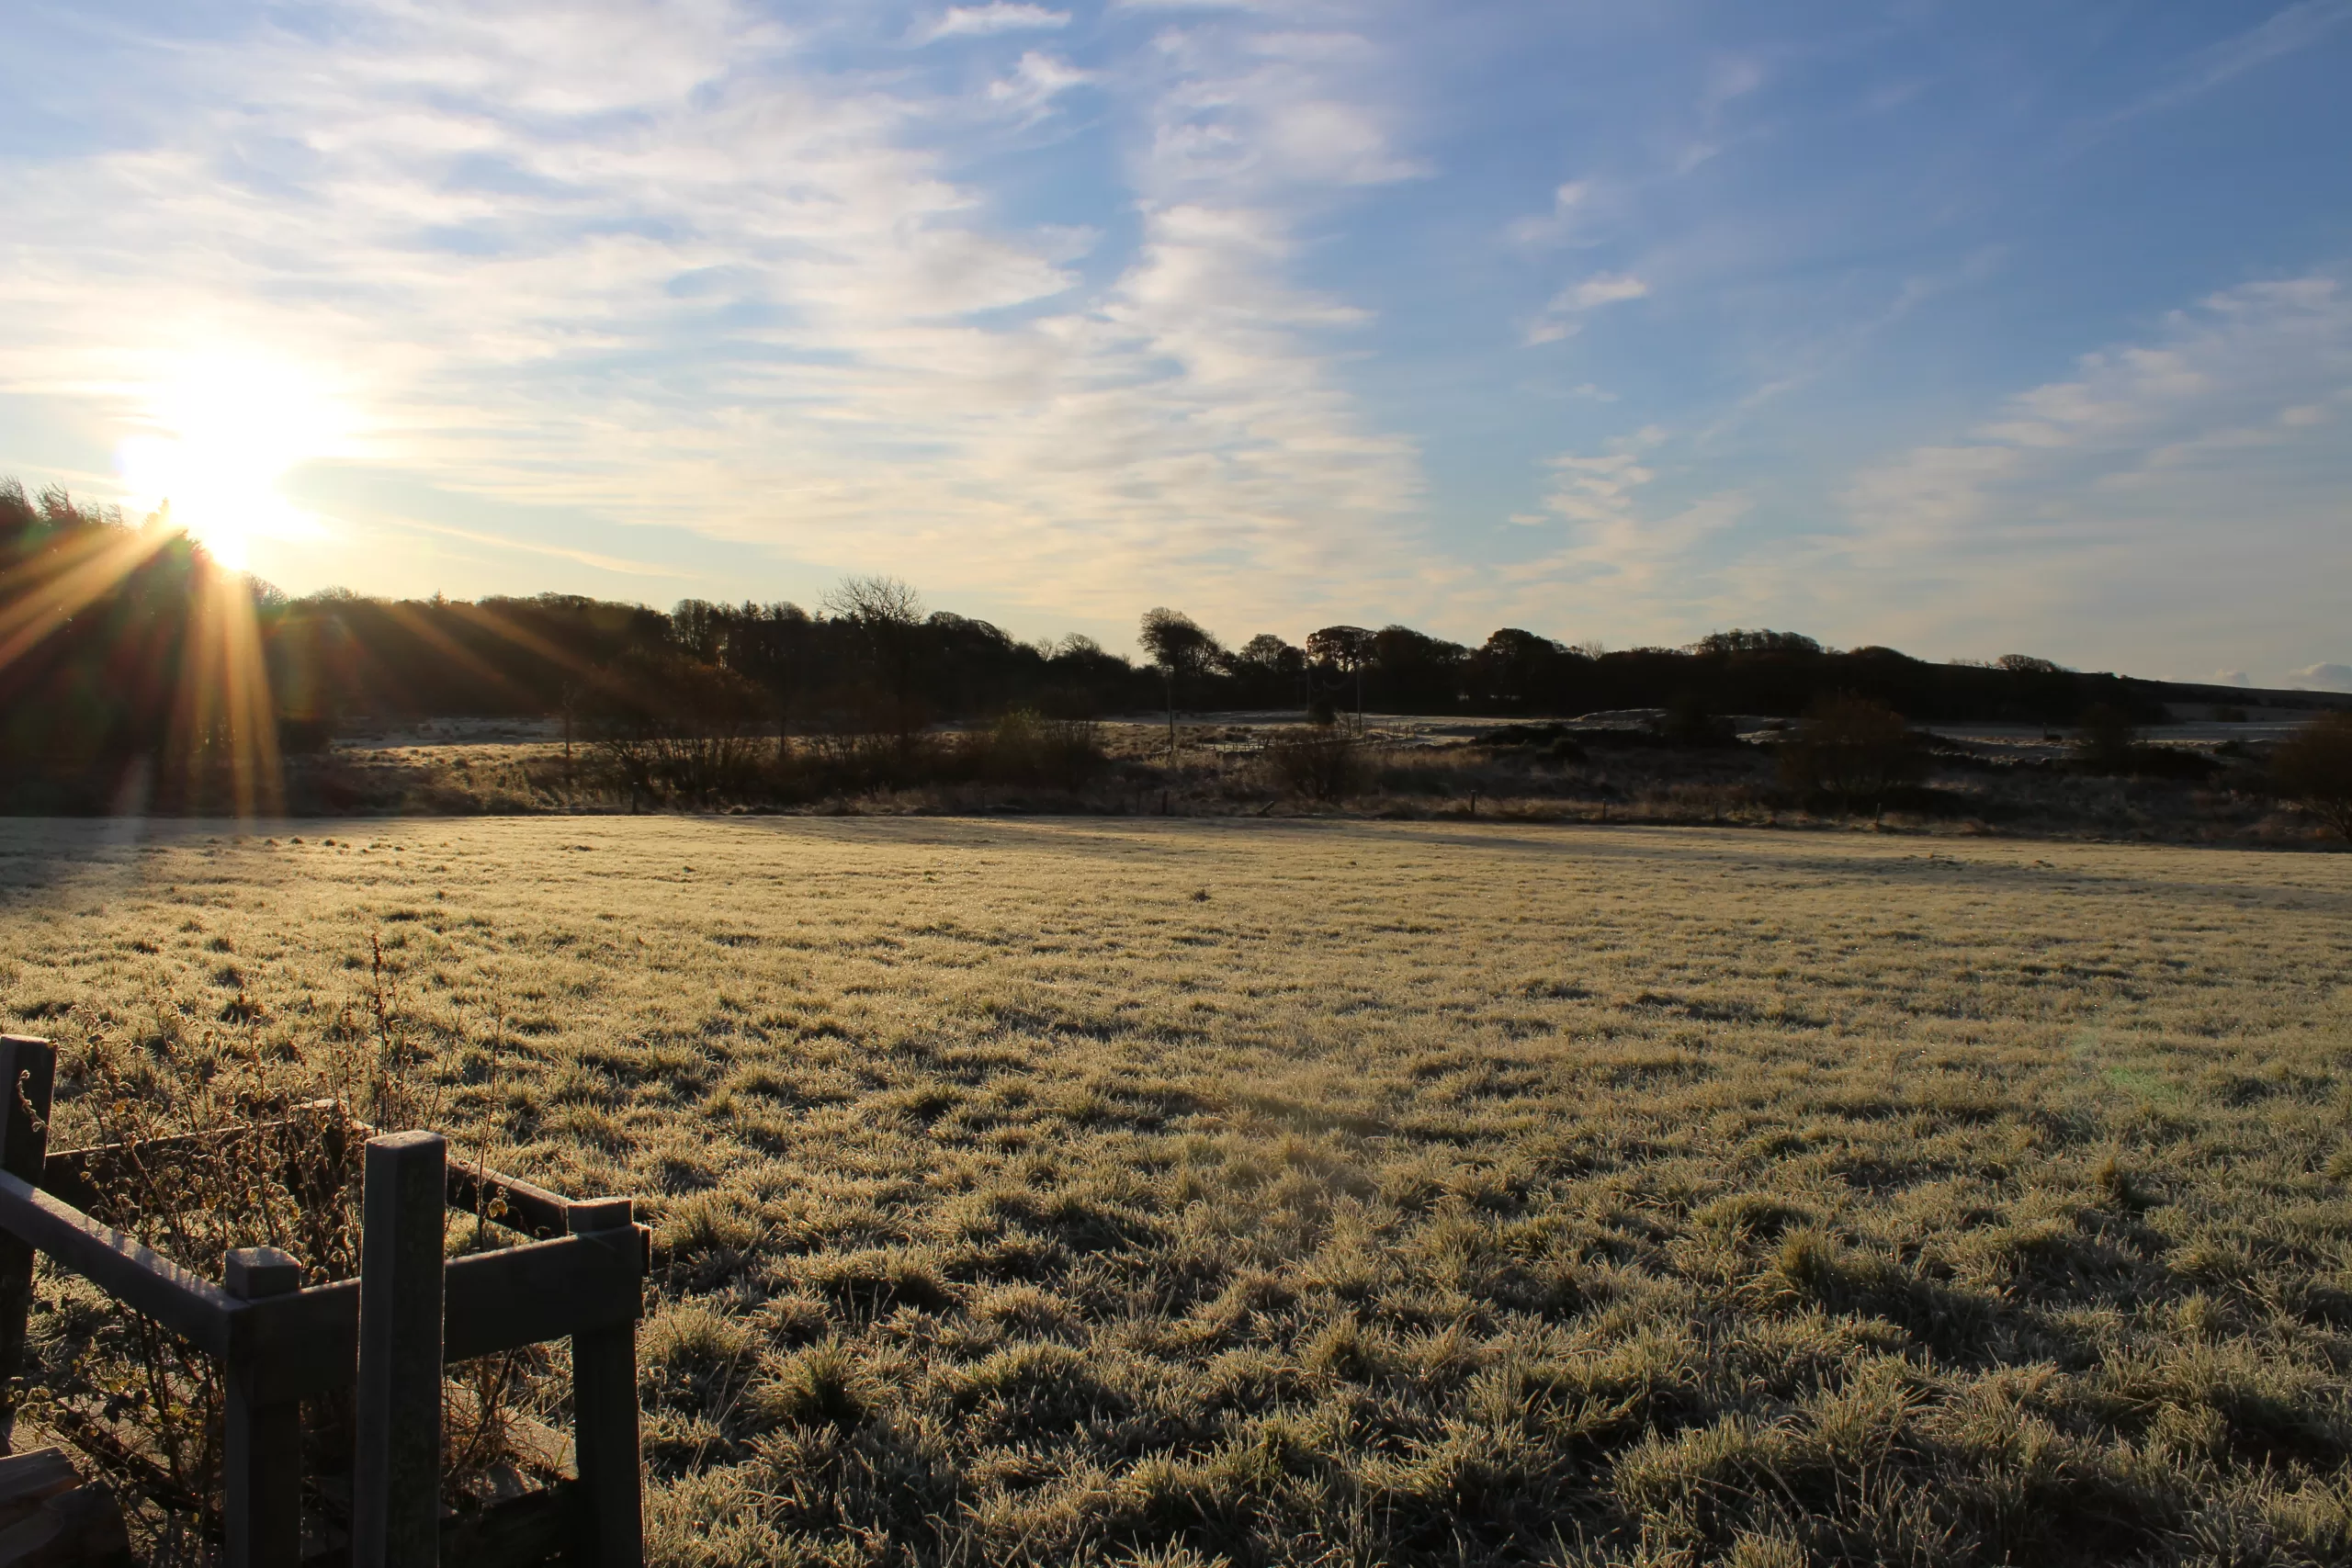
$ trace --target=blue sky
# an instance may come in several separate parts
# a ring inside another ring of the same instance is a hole
[[[2030,650],[2086,667],[2352,687],[2352,3],[1349,4],[647,4],[328,0],[297,6],[14,1],[0,26],[0,470],[173,514],[287,589],[816,599],[843,572],[887,572],[1027,637],[1085,629],[1125,647],[1141,608],[1174,603],[1229,637],[1393,619],[1471,640],[1503,624],[1616,647],[1765,624],[1948,659]]]

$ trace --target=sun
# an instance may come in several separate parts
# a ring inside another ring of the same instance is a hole
[[[319,519],[288,502],[279,490],[287,472],[301,461],[331,455],[341,446],[344,433],[334,404],[308,378],[290,367],[249,358],[207,356],[184,362],[144,391],[140,430],[120,442],[116,456],[129,507],[136,513],[162,512],[222,565],[240,571],[248,569],[255,540],[315,537],[322,531]]]

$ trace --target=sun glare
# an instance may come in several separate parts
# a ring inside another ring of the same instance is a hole
[[[165,510],[170,522],[203,545],[215,559],[234,570],[247,570],[255,540],[315,537],[323,531],[317,517],[291,504],[279,491],[287,472],[302,460],[331,455],[341,444],[342,431],[333,404],[301,376],[282,367],[237,360],[206,360],[189,364],[147,395],[141,431],[121,441],[116,457],[130,510],[141,513]]]

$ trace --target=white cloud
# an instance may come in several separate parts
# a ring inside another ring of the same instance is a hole
[[[1571,181],[1556,186],[1549,211],[1515,220],[1505,231],[1513,243],[1530,246],[1559,244],[1573,234],[1577,215],[1588,208],[1594,189],[1589,181]]]
[[[1040,51],[1024,51],[1011,75],[990,84],[988,94],[991,100],[1021,117],[1031,119],[1043,113],[1061,93],[1095,80],[1094,73],[1077,68],[1065,60]]]
[[[450,0],[345,0],[333,41],[277,30],[172,55],[153,96],[168,129],[130,149],[19,166],[11,175],[11,265],[0,271],[0,389],[48,399],[96,431],[139,430],[158,387],[178,383],[243,344],[305,367],[353,417],[342,458],[450,495],[680,528],[761,547],[808,574],[879,570],[1052,615],[1125,620],[1145,591],[1272,617],[1392,580],[1408,592],[1417,551],[1396,543],[1421,489],[1412,445],[1366,421],[1331,367],[1361,310],[1294,282],[1308,228],[1347,186],[1417,174],[1383,117],[1382,57],[1347,32],[1308,35],[1250,15],[1190,18],[1123,71],[1117,107],[1135,117],[1126,176],[1141,231],[1131,254],[1091,259],[1091,232],[1007,222],[967,176],[976,130],[1075,85],[1079,72],[1032,51],[995,101],[929,97],[892,77],[834,72],[795,35],[726,0],[697,0],[652,19],[634,5],[484,10]],[[352,563],[319,558],[320,581],[352,580]],[[345,537],[398,519],[367,515]]]
[[[2321,662],[2292,671],[2290,682],[2299,687],[2329,691],[2352,691],[2352,665],[2339,662]]]
[[[1634,491],[1656,478],[1655,471],[1643,466],[1633,451],[1622,450],[1596,457],[1564,454],[1546,459],[1545,466],[1553,476],[1553,487],[1544,499],[1545,510],[1554,516],[1571,522],[1608,525],[1633,515]]]
[[[2308,47],[2352,17],[2352,0],[2300,0],[2277,11],[2250,28],[2200,51],[2189,58],[2176,80],[2109,118],[2107,123],[2179,107],[2280,57]]]
[[[2352,392],[2352,301],[2335,276],[2322,274],[2227,289],[2166,317],[2150,339],[2083,355],[2072,377],[2018,392],[1960,440],[1918,446],[1855,474],[1841,494],[1851,529],[1807,554],[1803,569],[1826,599],[1889,622],[2011,624],[2021,636],[2049,637],[2097,620],[2112,648],[2135,648],[2143,670],[2188,669],[2200,652],[2260,664],[2284,628],[2324,615],[2324,581],[2352,567],[2352,532],[2343,527],[2344,495],[2352,492],[2352,457],[2328,426]]]
[[[1688,621],[1690,607],[1707,600],[1717,574],[1702,561],[1751,512],[1752,499],[1740,491],[1723,491],[1660,508],[1644,505],[1644,491],[1661,477],[1651,454],[1668,441],[1668,432],[1653,425],[1613,439],[1600,454],[1561,453],[1543,460],[1546,484],[1540,513],[1511,515],[1512,524],[1561,528],[1562,543],[1513,569],[1506,611],[1557,623],[1565,615],[1609,619],[1624,627],[1639,615],[1652,627]]]
[[[1526,342],[1532,345],[1559,341],[1576,333],[1581,327],[1577,318],[1594,310],[1646,297],[1651,289],[1642,278],[1627,274],[1598,274],[1564,288],[1551,299],[1527,332]]]
[[[1904,548],[1968,538],[1983,544],[1992,531],[2019,525],[2011,486],[2078,497],[2086,491],[2175,492],[2155,498],[2164,516],[2177,515],[2180,485],[2227,487],[2241,477],[2245,452],[2259,451],[2258,467],[2288,478],[2315,457],[2329,472],[2333,443],[2315,452],[2304,433],[2324,423],[2326,403],[2352,390],[2352,303],[2332,276],[2315,276],[2226,290],[2167,318],[2158,343],[2120,346],[2082,356],[2075,378],[2019,392],[1962,444],[1922,447],[1856,476],[1845,497],[1865,533]]]
[[[1854,472],[1836,494],[1845,518],[1823,527],[1758,513],[1747,488],[1707,479],[1705,430],[1671,441],[1655,428],[1546,460],[1542,504],[1510,516],[1522,528],[1562,527],[1565,546],[1515,565],[1510,577],[1529,615],[1679,640],[1691,626],[1755,621],[1820,629],[1848,642],[1886,642],[1938,657],[2024,647],[2083,665],[2200,680],[2207,670],[2285,669],[2313,627],[2341,619],[2340,583],[2352,574],[2352,529],[2345,526],[2352,462],[2338,428],[2352,401],[2352,299],[2334,276],[2322,274],[2225,289],[2165,317],[2145,337],[2081,356],[2071,374],[2006,398],[1952,438],[1915,446]],[[2295,679],[2323,684],[2344,667],[2312,665]]]
[[[2246,671],[2233,669],[2212,671],[2204,678],[2210,683],[2245,687],[2253,685],[2252,676]]]
[[[1588,279],[1563,292],[1552,301],[1551,310],[1588,310],[1604,305],[1645,298],[1651,290],[1642,279],[1627,275],[1603,275]]]
[[[987,5],[950,7],[921,33],[919,41],[927,42],[948,37],[986,36],[1009,32],[1057,29],[1066,27],[1069,19],[1069,14],[1033,4],[1015,3],[1012,0],[994,0]]]

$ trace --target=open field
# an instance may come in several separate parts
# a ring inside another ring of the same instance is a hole
[[[252,1064],[291,1075],[356,1041],[397,1036],[424,1054],[440,1117],[468,1154],[572,1191],[634,1190],[655,1211],[662,1303],[641,1334],[657,1553],[668,1563],[930,1562],[2328,1562],[2352,1558],[2352,857],[1821,833],[1440,823],[540,818],[300,822],[243,836],[220,825],[0,822],[0,1015],[88,1060],[162,1062],[177,1082]],[[75,1143],[90,1120],[67,1080],[54,1142]]]
[[[1319,729],[1283,711],[1182,716],[1173,739],[1161,719],[1051,720],[1021,712],[902,735],[747,732],[653,741],[621,731],[565,745],[560,722],[454,719],[353,732],[287,761],[282,802],[297,817],[616,815],[648,809],[826,816],[1164,816],[1443,820],[1476,817],[1516,823],[1783,828],[1846,825],[1858,816],[1915,835],[2182,843],[2245,849],[2337,849],[2344,840],[2305,786],[2288,787],[2273,762],[2310,717],[2179,724],[2111,734],[2096,748],[2076,732],[2001,723],[1900,728],[1860,775],[1828,776],[1804,722],[1735,714],[1678,721],[1665,709],[1633,709],[1523,723],[1452,716],[1371,715],[1361,728]],[[138,773],[120,787],[62,793],[29,775],[0,803],[18,811],[138,810],[152,796],[175,815],[191,800],[225,799],[226,773],[200,786]]]

